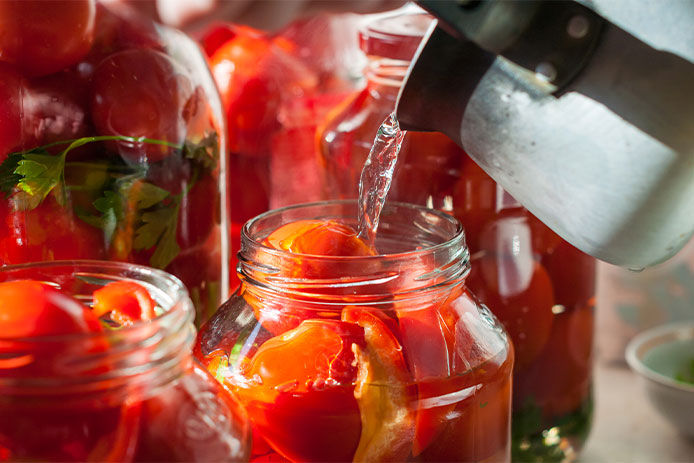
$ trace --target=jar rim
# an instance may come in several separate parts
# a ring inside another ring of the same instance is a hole
[[[0,281],[28,280],[41,281],[57,288],[66,288],[65,293],[87,307],[95,289],[113,281],[134,281],[146,288],[155,302],[164,311],[158,317],[116,329],[91,330],[79,333],[0,338],[0,392],[7,397],[63,397],[67,400],[109,400],[121,401],[126,399],[130,391],[138,389],[144,394],[153,394],[156,390],[181,376],[192,360],[191,348],[195,337],[193,304],[183,283],[175,277],[163,271],[131,263],[91,260],[72,260],[19,264],[0,268]]]
[[[247,221],[242,228],[241,235],[242,249],[244,242],[255,247],[260,247],[264,253],[279,256],[291,255],[297,258],[305,258],[329,261],[355,262],[360,261],[368,262],[385,258],[391,259],[406,258],[412,258],[428,254],[458,244],[467,249],[464,230],[461,222],[453,216],[438,210],[414,204],[394,201],[387,201],[382,211],[386,212],[393,209],[406,209],[419,211],[420,213],[427,214],[447,222],[455,227],[454,234],[444,241],[427,246],[406,251],[390,253],[381,253],[365,256],[330,256],[290,252],[270,247],[252,236],[251,229],[263,220],[289,212],[303,209],[352,205],[357,204],[357,199],[340,199],[302,203],[282,207],[265,212]]]
[[[98,278],[98,275],[106,276],[108,270],[136,272],[144,276],[152,277],[159,283],[167,284],[165,289],[157,287],[170,298],[166,304],[171,308],[181,306],[181,302],[189,297],[188,291],[182,281],[173,275],[162,270],[127,262],[86,259],[76,259],[72,260],[64,260],[33,262],[7,265],[0,267],[0,282],[34,278],[4,278],[7,274],[24,270],[70,268],[82,270],[81,275],[75,275],[85,278]],[[68,342],[72,340],[83,340],[91,338],[103,338],[113,333],[87,331],[89,332],[21,337],[5,337],[0,334],[0,341],[23,341],[35,343],[41,343]],[[166,310],[150,320],[142,321],[135,321],[132,325],[120,327],[112,332],[120,336],[137,331],[144,325],[164,322],[175,315],[171,310]],[[121,279],[142,282],[133,276]],[[191,308],[183,304],[184,310],[193,312]],[[52,286],[57,286],[52,282],[45,282]]]

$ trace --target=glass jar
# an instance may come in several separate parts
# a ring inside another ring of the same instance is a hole
[[[592,413],[591,377],[595,292],[595,261],[560,238],[501,188],[458,147],[442,134],[408,132],[405,136],[388,197],[388,201],[405,201],[436,208],[454,215],[463,223],[471,256],[471,273],[466,284],[494,313],[505,326],[515,347],[513,418],[513,457],[519,461],[542,459],[558,461],[575,459],[589,432]],[[361,32],[361,44],[369,59],[366,88],[354,96],[348,105],[326,122],[320,140],[326,185],[332,186],[331,197],[348,198],[357,196],[359,176],[379,125],[394,109],[397,95],[411,58],[430,19],[425,15],[403,15],[378,19]]]
[[[228,287],[219,283],[228,279],[225,132],[218,94],[199,48],[184,35],[141,18],[119,3],[88,0],[34,2],[3,2],[3,20],[24,25],[0,41],[0,164],[0,256],[0,265],[63,259],[108,259],[143,264],[172,272],[187,285],[198,312],[198,320],[203,320],[227,297]]]
[[[239,270],[242,286],[201,329],[194,352],[222,383],[237,395],[246,408],[254,428],[253,460],[272,461],[279,456],[295,461],[508,461],[510,456],[510,404],[513,355],[506,334],[491,313],[470,294],[464,283],[469,269],[468,256],[461,225],[452,216],[417,206],[391,203],[384,208],[376,241],[377,256],[327,256],[293,253],[265,246],[264,240],[279,227],[305,220],[329,220],[353,227],[358,213],[356,201],[333,201],[286,207],[263,214],[244,225]]]
[[[137,322],[127,327],[73,333],[18,337],[0,336],[0,460],[12,461],[247,461],[250,448],[250,427],[245,410],[192,358],[191,349],[195,334],[193,323],[194,309],[186,289],[179,280],[161,271],[125,263],[90,261],[63,261],[9,266],[0,269],[0,281],[38,280],[89,306],[94,291],[113,281],[135,281],[146,288],[156,303],[158,316],[150,321]],[[24,310],[3,299],[0,304],[7,315],[0,323],[12,323],[12,311]],[[42,318],[41,323],[58,323],[59,317]],[[66,307],[64,311],[74,313],[74,308]]]

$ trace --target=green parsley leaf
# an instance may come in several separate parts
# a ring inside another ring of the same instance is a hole
[[[12,153],[0,164],[0,192],[4,193],[6,199],[11,194],[21,179],[21,175],[15,173],[19,162],[23,156],[22,154]]]
[[[133,245],[135,249],[148,249],[156,245],[154,253],[150,259],[150,263],[153,267],[162,268],[166,268],[169,264],[180,252],[180,248],[176,240],[176,232],[179,208],[179,202],[174,204],[160,208],[150,212],[145,212],[142,216],[142,225],[135,231],[135,239]]]
[[[188,141],[184,142],[182,153],[185,158],[193,160],[205,168],[212,169],[216,167],[219,157],[219,144],[217,132],[212,132],[203,137],[199,142],[195,143]]]
[[[171,194],[166,190],[149,183],[143,182],[137,192],[136,202],[139,209],[147,209],[159,203],[168,197]]]
[[[95,136],[76,139],[59,141],[28,150],[9,154],[0,166],[0,191],[4,192],[7,198],[16,188],[20,190],[16,198],[15,206],[24,209],[32,209],[36,207],[57,187],[62,187],[57,197],[59,202],[65,198],[64,179],[65,160],[67,155],[71,150],[92,142],[113,141],[125,141],[169,146],[183,151],[184,146],[160,140],[150,139],[142,137],[110,136]],[[60,145],[68,145],[59,155],[52,155],[45,148]],[[199,152],[195,148],[193,156],[202,156],[207,148]]]
[[[22,177],[17,184],[20,189],[29,195],[38,198],[39,204],[63,179],[63,175],[65,160],[64,154],[55,156],[48,154],[26,154],[18,161],[18,165],[14,173]]]

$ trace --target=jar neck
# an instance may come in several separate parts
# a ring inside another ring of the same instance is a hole
[[[267,247],[261,243],[266,236],[280,226],[295,220],[325,218],[355,226],[357,206],[355,201],[330,201],[280,209],[263,215],[248,223],[243,229],[238,271],[245,290],[259,299],[280,298],[299,300],[320,310],[338,310],[346,304],[380,304],[390,301],[425,301],[440,293],[445,293],[462,284],[469,271],[469,256],[461,226],[454,218],[445,214],[414,205],[396,204],[387,205],[381,217],[376,246],[381,254],[373,256],[358,256],[334,257],[296,254]]]
[[[29,338],[0,338],[0,397],[29,397],[33,399],[89,401],[94,400],[100,403],[121,403],[134,397],[142,399],[152,396],[159,389],[181,377],[192,365],[192,347],[195,335],[193,306],[183,284],[172,276],[156,270],[119,263],[110,263],[115,267],[130,266],[131,278],[145,286],[163,313],[151,321],[139,322],[127,327],[96,332]],[[77,283],[88,290],[73,296],[84,301],[92,293],[92,289],[113,280],[102,268],[106,263],[88,263],[72,265],[76,277],[68,281],[46,277],[41,280],[63,287],[75,286],[75,281],[84,278]],[[7,280],[7,272],[20,274],[24,270],[31,268],[30,264],[25,266],[11,266],[1,271]],[[58,268],[61,263],[42,264],[50,270]],[[140,270],[151,281],[143,281],[138,278]],[[89,278],[102,283],[95,285],[89,283]]]
[[[367,79],[367,86],[374,97],[387,99],[395,101],[408,69],[410,62],[406,60],[391,59],[377,56],[370,56],[365,72]]]

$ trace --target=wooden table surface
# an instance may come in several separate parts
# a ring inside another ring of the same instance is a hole
[[[586,446],[579,459],[580,462],[589,463],[652,463],[694,463],[694,441],[683,436],[657,413],[647,398],[643,381],[624,364],[610,364],[603,362],[598,358],[595,368],[596,407],[593,427]]]

